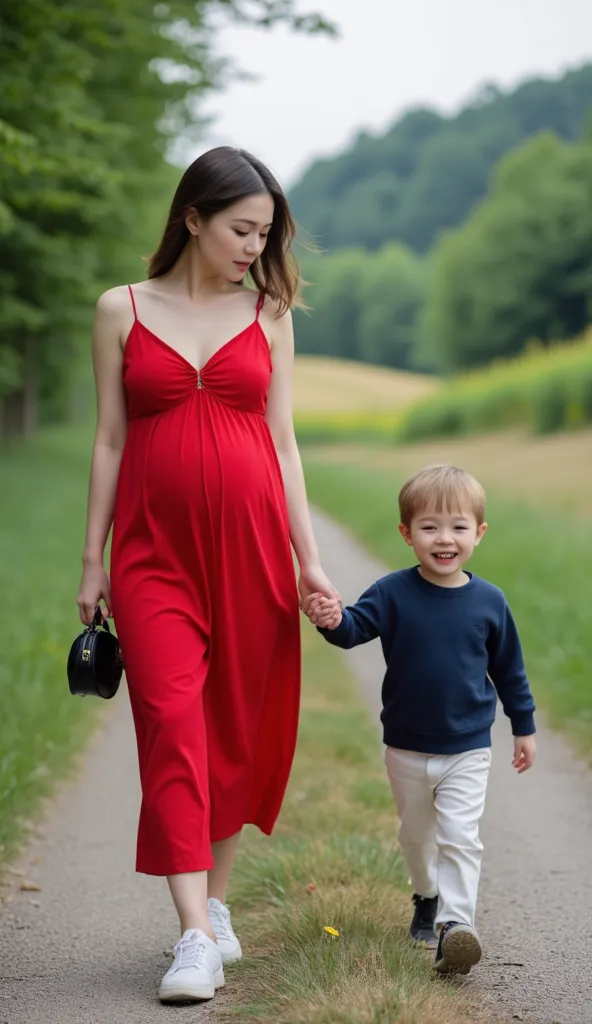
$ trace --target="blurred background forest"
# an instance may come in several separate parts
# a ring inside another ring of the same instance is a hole
[[[446,115],[427,107],[410,108],[383,133],[362,132],[342,153],[312,162],[289,191],[304,243],[311,238],[320,252],[300,251],[311,312],[295,314],[298,354],[339,358],[437,377],[452,376],[528,355],[528,380],[543,378],[544,406],[525,384],[523,367],[488,378],[487,396],[467,420],[444,395],[420,408],[401,425],[394,377],[390,418],[379,427],[366,422],[364,433],[398,429],[405,438],[498,424],[500,417],[534,420],[541,429],[586,422],[592,417],[590,343],[564,345],[584,332],[592,314],[592,63],[552,78],[530,78],[512,90],[484,84],[457,114]],[[102,288],[144,276],[143,260],[155,246],[184,157],[203,135],[202,99],[240,72],[213,50],[214,14],[267,26],[283,21],[302,33],[331,31],[321,16],[296,13],[291,3],[262,0],[182,0],[147,7],[138,0],[108,0],[92,5],[82,0],[63,5],[24,0],[0,13],[0,435],[32,432],[38,423],[65,420],[88,405],[88,337],[93,305]],[[329,437],[335,426],[309,414],[299,422],[303,437]],[[540,361],[550,347],[554,359]]]
[[[508,94],[488,85],[457,116],[445,117],[430,109],[409,110],[384,136],[360,135],[351,149],[333,159],[315,162],[291,192],[296,217],[329,255],[306,263],[316,316],[299,320],[300,349],[398,367],[450,372],[518,354],[535,338],[545,346],[580,332],[590,318],[592,294],[592,64],[553,80],[530,80]]]

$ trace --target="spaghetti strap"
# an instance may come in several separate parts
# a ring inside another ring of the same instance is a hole
[[[260,291],[256,307],[256,321],[258,321],[260,312],[262,308],[265,297],[265,293],[261,292]]]
[[[135,300],[133,290],[131,285],[128,285],[128,288],[130,295],[134,315],[134,319],[136,322],[138,318],[137,316],[137,312]]]

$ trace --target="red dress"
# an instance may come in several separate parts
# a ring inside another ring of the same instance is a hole
[[[296,740],[300,691],[300,643],[298,597],[290,544],[286,503],[279,463],[264,414],[272,370],[268,344],[259,322],[260,297],[254,322],[219,349],[198,372],[183,356],[140,323],[130,287],[135,319],[124,352],[123,377],[128,406],[129,428],[118,479],[111,557],[111,581],[114,616],[123,654],[137,738],[142,794],[136,870],[157,876],[212,868],[211,843],[231,836],[250,822],[269,835],[279,812],[292,764]]]

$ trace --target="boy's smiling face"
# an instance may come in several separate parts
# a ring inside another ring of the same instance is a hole
[[[461,571],[488,528],[486,523],[479,524],[473,512],[467,509],[460,508],[454,509],[443,508],[439,511],[424,509],[414,515],[409,526],[401,524],[399,530],[407,544],[413,548],[419,563],[422,576],[428,581],[441,586],[460,586],[467,582],[467,576]]]

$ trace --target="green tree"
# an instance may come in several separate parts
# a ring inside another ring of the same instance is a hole
[[[399,244],[390,244],[364,262],[359,291],[360,312],[358,319],[358,350],[365,361],[403,369],[410,369],[414,363],[418,320],[424,299],[424,270],[421,260],[410,250]]]
[[[423,356],[437,360],[444,370],[488,364],[493,359],[512,356],[522,351],[532,338],[548,344],[576,335],[585,327],[592,313],[592,143],[588,140],[576,145],[566,145],[549,133],[532,139],[500,164],[489,199],[484,201],[464,227],[444,238],[434,256],[432,280],[421,331]]]
[[[338,156],[314,162],[290,193],[297,219],[325,247],[365,245],[375,250],[388,241],[399,239],[418,252],[425,252],[445,229],[459,225],[488,191],[495,166],[502,157],[534,135],[549,129],[566,142],[579,139],[592,103],[592,63],[553,80],[533,79],[506,94],[496,87],[484,86],[458,114],[445,118],[428,109],[409,111],[383,135],[360,134],[349,149]]]
[[[295,330],[298,352],[304,354],[328,355],[342,358],[357,359],[364,358],[359,348],[359,323],[360,306],[359,293],[364,264],[368,257],[362,249],[342,249],[331,255],[311,256],[301,261],[303,276],[311,283],[305,292],[305,299],[310,308],[310,312],[297,312],[295,319]]]
[[[64,415],[80,342],[88,328],[93,302],[101,288],[139,270],[139,254],[145,256],[156,213],[169,196],[172,174],[165,160],[172,139],[195,137],[202,129],[198,101],[233,71],[225,62],[213,59],[211,15],[215,10],[265,27],[281,20],[301,31],[327,30],[329,26],[317,15],[299,14],[292,0],[179,0],[147,5],[141,0],[72,0],[67,4],[54,4],[41,0],[19,0],[0,9],[0,429],[22,431],[34,427],[38,392],[48,416]]]
[[[417,323],[424,299],[425,284],[423,263],[413,252],[401,245],[392,244],[373,254],[361,249],[344,248],[321,256],[309,256],[302,264],[305,277],[312,283],[305,296],[312,309],[308,314],[298,312],[295,323],[298,351],[350,359],[402,368],[411,367],[415,357]]]

